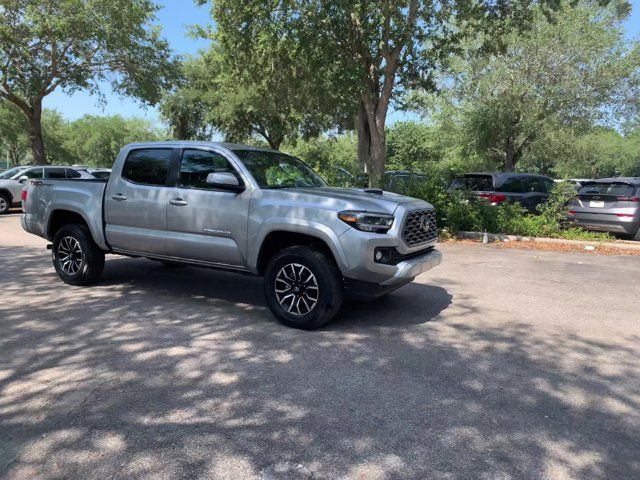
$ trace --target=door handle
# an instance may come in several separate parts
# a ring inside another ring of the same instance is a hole
[[[169,201],[170,204],[176,206],[185,206],[189,203],[181,198],[177,198]]]
[[[111,196],[112,199],[118,201],[122,201],[127,200],[127,196],[124,195],[120,193],[119,193]]]

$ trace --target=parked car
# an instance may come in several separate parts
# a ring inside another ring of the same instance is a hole
[[[554,185],[554,181],[550,178],[542,175],[515,173],[471,173],[458,176],[453,180],[449,187],[448,192],[463,191],[480,200],[495,205],[505,202],[518,202],[531,213],[536,213],[538,206],[546,201]]]
[[[586,181],[579,189],[576,196],[569,204],[568,218],[571,224],[590,230],[618,233],[634,237],[640,241],[640,177],[616,177]]]
[[[317,328],[329,321],[340,309],[345,294],[358,298],[373,298],[395,290],[441,262],[441,253],[435,249],[437,230],[434,207],[425,201],[378,190],[332,188],[301,160],[280,152],[238,145],[203,142],[152,142],[127,145],[119,153],[108,181],[73,181],[29,182],[25,195],[23,224],[24,230],[50,240],[54,267],[62,280],[70,285],[87,285],[97,280],[103,269],[105,252],[145,257],[173,265],[178,264],[208,267],[264,276],[264,290],[268,306],[278,319],[288,326],[307,329]]]
[[[95,178],[85,172],[79,171],[71,167],[59,166],[18,166],[0,174],[0,214],[4,214],[8,212],[10,208],[20,206],[22,191],[28,179],[58,179]]]

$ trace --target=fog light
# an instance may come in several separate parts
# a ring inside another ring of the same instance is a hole
[[[383,256],[383,255],[382,251],[378,250],[375,253],[375,260],[378,261],[378,262],[382,260]]]

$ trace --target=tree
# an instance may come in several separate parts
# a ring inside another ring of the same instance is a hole
[[[174,74],[167,43],[159,37],[159,29],[152,24],[157,6],[150,0],[62,0],[52,1],[30,0],[0,0],[0,97],[17,105],[27,117],[34,162],[41,164],[47,163],[42,131],[42,104],[44,98],[58,88],[69,90],[85,89],[98,94],[101,82],[109,81],[115,92],[136,97],[149,104],[157,103],[162,90]]]
[[[76,162],[84,165],[110,168],[123,145],[136,141],[155,141],[161,138],[160,133],[148,122],[142,119],[132,118],[128,119],[118,115],[110,116],[95,116],[87,115],[69,123],[67,127],[63,147]]]
[[[21,111],[14,105],[4,100],[0,100],[0,159],[0,165],[4,165],[5,157],[8,161],[8,168],[19,165],[25,156],[28,149],[28,140],[27,135],[28,126],[25,118]]]
[[[160,104],[160,113],[171,128],[173,137],[179,140],[206,140],[211,137],[213,128],[207,118],[209,107],[204,98],[207,94],[206,88],[210,78],[215,72],[207,72],[204,63],[205,54],[201,56],[183,61],[180,65],[180,75],[174,89],[165,93]]]
[[[234,50],[234,56],[242,61],[236,64],[243,70],[261,72],[267,78],[279,70],[266,68],[280,55],[282,45],[289,45],[296,53],[294,60],[303,59],[305,64],[317,68],[301,69],[312,74],[304,84],[310,94],[326,101],[343,100],[342,111],[352,113],[358,135],[358,154],[361,164],[369,170],[371,184],[381,185],[386,159],[386,117],[398,90],[417,87],[433,89],[433,72],[439,70],[466,31],[481,29],[497,32],[506,25],[501,19],[509,18],[508,25],[521,26],[530,16],[530,0],[461,2],[456,0],[384,0],[373,2],[362,0],[290,0],[286,2],[264,2],[260,0],[216,0],[212,11],[223,50]],[[330,89],[321,88],[328,80]]]
[[[457,59],[455,92],[464,118],[464,126],[478,150],[500,160],[505,171],[513,171],[537,140],[559,128],[570,127],[585,130],[596,124],[614,125],[637,109],[640,90],[640,43],[626,42],[622,25],[625,10],[588,3],[579,3],[575,6],[562,1],[552,21],[539,9],[534,12],[533,26],[528,32],[508,34],[505,38],[505,49],[500,53],[480,54],[472,43],[465,54]]]
[[[316,136],[325,129],[335,124],[336,112],[328,91],[328,83],[323,87],[321,82],[310,78],[318,74],[290,40],[278,37],[267,52],[260,49],[258,39],[251,39],[255,44],[243,51],[234,46],[236,40],[221,30],[211,35],[212,45],[209,50],[183,64],[183,80],[178,88],[164,99],[162,111],[164,116],[170,123],[177,137],[195,138],[211,134],[211,129],[219,131],[230,141],[242,141],[255,136],[261,137],[272,148],[277,150],[286,139],[292,140],[301,135],[306,138]]]

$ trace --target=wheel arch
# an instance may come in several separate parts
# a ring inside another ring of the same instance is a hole
[[[299,245],[304,246],[308,246],[320,250],[331,258],[341,271],[339,258],[331,247],[332,244],[323,239],[321,235],[315,235],[311,233],[286,230],[282,229],[277,229],[271,231],[265,235],[260,245],[255,264],[256,271],[259,275],[263,275],[270,259],[278,252],[286,248]]]

